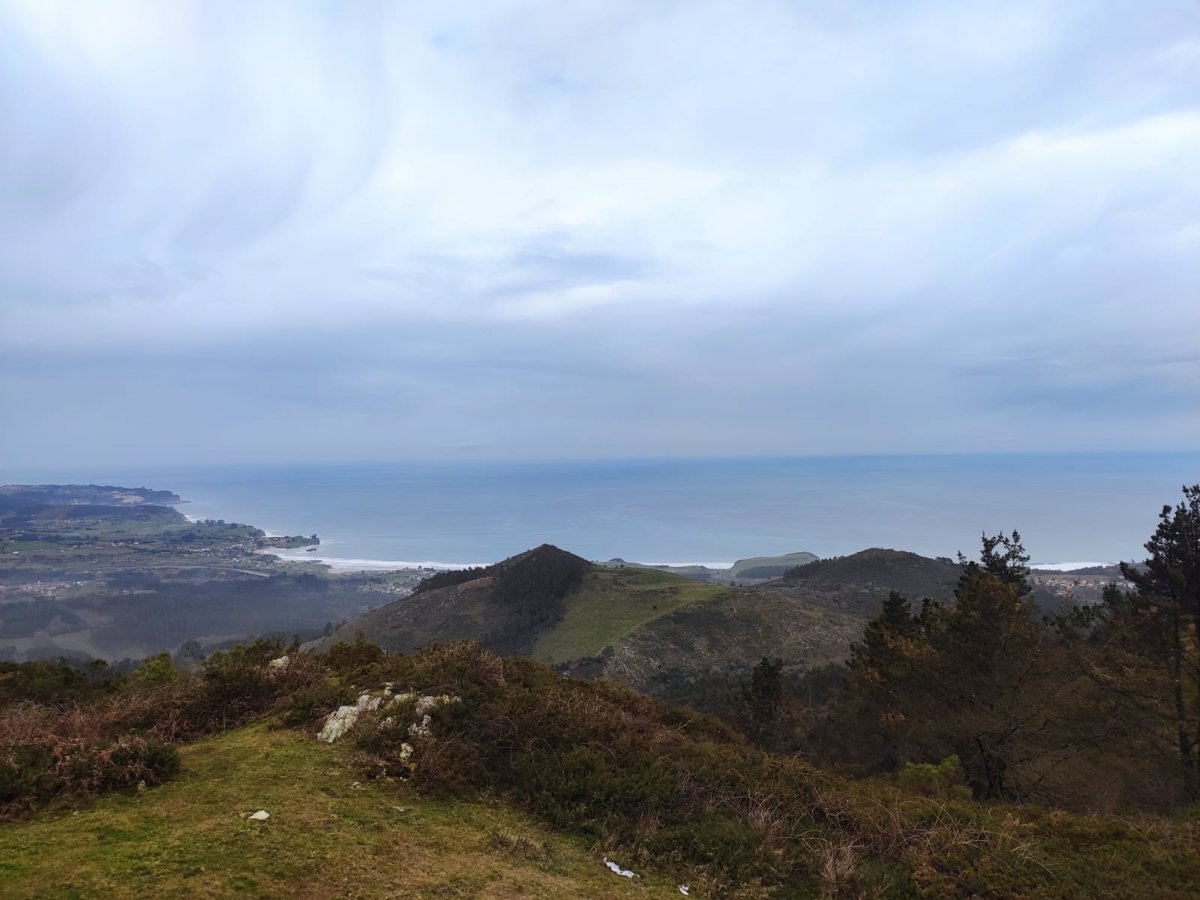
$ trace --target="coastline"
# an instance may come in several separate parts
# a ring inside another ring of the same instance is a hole
[[[444,571],[483,567],[494,564],[483,562],[455,563],[435,560],[415,561],[348,558],[308,554],[303,551],[283,551],[271,548],[265,548],[254,552],[276,556],[283,561],[292,563],[315,562],[327,566],[332,574],[343,574],[363,572],[422,571]],[[661,569],[704,568],[715,571],[729,571],[734,565],[730,562],[644,562],[635,565]],[[1030,565],[1033,570],[1067,573],[1082,569],[1111,566],[1116,563],[1096,562],[1065,562]],[[601,561],[592,561],[602,565]]]
[[[317,562],[327,566],[335,573],[400,571],[405,570],[426,570],[445,571],[489,566],[496,562],[451,562],[436,560],[411,561],[337,557],[299,550],[284,550],[273,548],[263,548],[254,552],[274,555],[285,562]],[[727,571],[733,567],[733,562],[723,561],[719,562],[639,562],[635,565],[659,568],[704,568],[720,571]]]
[[[1115,562],[1065,562],[1057,563],[1030,564],[1029,569],[1035,570],[1065,572],[1069,572],[1087,568],[1099,568],[1117,565]]]
[[[429,560],[425,561],[385,560],[336,557],[303,551],[263,548],[254,552],[275,556],[285,562],[299,563],[314,562],[323,564],[335,573],[404,571],[423,570],[442,571],[486,566],[491,563],[456,563]]]

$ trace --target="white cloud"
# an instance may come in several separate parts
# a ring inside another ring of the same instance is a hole
[[[0,2],[0,311],[5,382],[15,386],[21,364],[56,372],[22,384],[22,396],[69,396],[83,378],[83,361],[107,353],[111,389],[126,383],[115,372],[156,348],[253,367],[256,347],[337,340],[339,349],[310,351],[256,377],[285,383],[320,371],[345,385],[345,403],[381,404],[380,385],[414,383],[413,342],[455,333],[469,346],[419,363],[423,389],[452,404],[472,390],[503,407],[504,385],[466,385],[454,372],[463,359],[506,363],[516,340],[535,371],[554,369],[558,346],[586,341],[588,366],[571,390],[628,410],[624,378],[637,377],[643,410],[621,430],[592,435],[610,453],[698,441],[699,396],[735,406],[740,452],[855,448],[878,438],[860,425],[908,415],[931,395],[950,408],[973,395],[956,373],[975,362],[1073,402],[1098,383],[1172,398],[1194,364],[1155,362],[1176,353],[1175,336],[1200,327],[1195,209],[1200,208],[1200,61],[1193,32],[1200,16],[1190,4],[894,4],[868,12],[848,4],[619,3],[324,7],[292,4]],[[967,449],[1019,424],[1050,446],[1076,439],[1048,418],[1012,413],[1012,396],[998,397],[973,431],[948,415],[926,427],[930,447]],[[800,434],[774,414],[798,393],[826,415],[823,432]],[[1197,417],[1177,402],[1157,420],[1166,444],[1185,440]],[[159,385],[197,415],[214,415],[174,374]],[[554,375],[523,377],[521,394],[563,398]],[[343,349],[361,347],[364,377],[344,373]],[[303,435],[305,417],[298,412],[274,433]],[[1094,346],[1109,352],[1101,378],[1087,360]],[[1047,345],[1067,371],[1018,361],[1045,358]],[[486,443],[484,435],[445,433],[445,443]],[[390,358],[375,346],[384,334],[395,338]],[[537,403],[520,413],[541,429]],[[1108,415],[1098,394],[1086,408]]]

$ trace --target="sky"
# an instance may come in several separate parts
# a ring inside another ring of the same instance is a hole
[[[544,459],[1104,450],[1200,449],[1200,3],[1190,0],[932,2],[580,0],[576,2],[229,2],[0,0],[0,457],[8,466],[412,459]]]

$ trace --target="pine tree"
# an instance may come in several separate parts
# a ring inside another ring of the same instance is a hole
[[[1175,507],[1163,506],[1155,533],[1144,546],[1150,555],[1141,568],[1122,563],[1122,574],[1134,586],[1132,591],[1109,590],[1105,595],[1105,627],[1123,639],[1125,649],[1131,649],[1152,663],[1148,675],[1159,668],[1159,697],[1155,698],[1171,719],[1186,792],[1191,801],[1200,801],[1200,618],[1200,484],[1183,488],[1184,500]],[[1137,693],[1146,694],[1145,686]]]
[[[913,616],[905,599],[893,593],[880,616],[867,627],[863,642],[852,649],[850,682],[841,719],[865,729],[860,746],[876,752],[875,766],[894,771],[910,761],[935,763],[954,753],[960,758],[977,797],[1021,799],[1037,788],[1047,771],[1079,745],[1056,731],[1057,687],[1072,677],[1056,631],[1039,621],[1029,595],[1027,557],[1016,532],[1010,536],[983,537],[980,562],[965,562],[953,606],[925,600],[919,615]]]
[[[750,683],[742,685],[735,714],[745,734],[755,745],[768,749],[778,749],[783,736],[784,726],[784,691],[782,658],[772,660],[764,656],[752,671]]]

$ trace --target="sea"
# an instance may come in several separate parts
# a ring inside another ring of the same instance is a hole
[[[319,534],[319,551],[291,555],[356,567],[458,566],[490,563],[543,543],[551,543],[590,559],[725,566],[740,558],[806,551],[828,558],[875,547],[906,550],[929,556],[977,555],[981,534],[1018,530],[1035,565],[1094,564],[1141,558],[1163,505],[1180,501],[1182,484],[1200,482],[1200,452],[1163,454],[1042,454],[812,457],[785,459],[662,460],[464,463],[401,462],[113,467],[49,472],[0,472],[6,482],[106,483],[173,490],[187,501],[178,508],[189,516],[250,523],[272,534]]]

